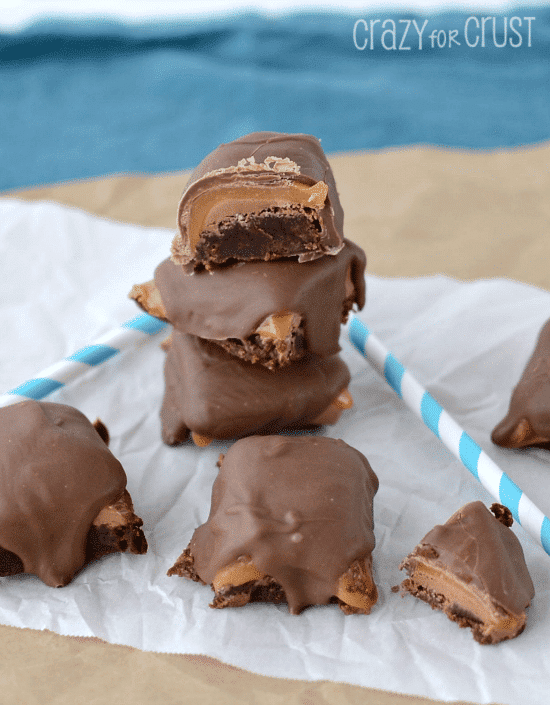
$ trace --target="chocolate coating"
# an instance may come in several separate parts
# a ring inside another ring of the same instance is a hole
[[[232,259],[244,260],[267,259],[296,255],[302,260],[314,258],[324,254],[336,254],[343,247],[343,213],[331,168],[324,154],[318,139],[310,135],[269,132],[256,132],[220,146],[207,156],[192,173],[180,203],[178,214],[179,233],[174,240],[172,248],[172,260],[178,264],[219,264]],[[198,238],[193,233],[200,209],[197,205],[204,194],[226,188],[240,191],[241,205],[234,214],[200,226]],[[274,194],[272,204],[268,194],[293,183],[306,185],[325,184],[329,192],[320,207],[277,200]],[[274,168],[257,168],[272,157],[278,160]]]
[[[169,321],[181,332],[213,340],[236,338],[244,341],[254,334],[261,322],[271,315],[281,312],[292,312],[299,315],[302,322],[306,351],[323,356],[335,355],[340,349],[338,342],[342,322],[354,303],[360,310],[365,304],[365,285],[364,274],[366,259],[362,248],[347,240],[345,246],[337,257],[324,257],[300,264],[295,259],[250,262],[246,264],[220,268],[212,273],[206,270],[193,272],[191,267],[176,267],[169,259],[162,262],[155,271],[155,280]]]
[[[350,381],[349,369],[337,354],[324,359],[310,354],[291,365],[275,372],[232,356],[214,343],[174,331],[165,362],[165,394],[161,410],[162,436],[165,443],[172,445],[183,442],[190,431],[215,439],[231,439],[259,433],[275,433],[286,428],[307,426],[326,409]]]
[[[480,501],[467,504],[454,514],[445,524],[433,527],[400,566],[411,576],[403,582],[402,588],[446,613],[448,617],[464,627],[471,627],[475,639],[481,643],[494,643],[517,636],[525,626],[525,611],[534,595],[534,587],[527,568],[520,542],[510,528],[511,513],[500,505],[493,505],[494,516]]]
[[[366,560],[369,566],[374,545],[372,502],[378,488],[378,479],[364,456],[343,441],[325,437],[305,436],[254,436],[236,442],[223,458],[219,473],[213,486],[210,515],[206,523],[196,529],[189,545],[196,573],[204,583],[212,583],[217,573],[243,556],[249,557],[254,566],[272,579],[270,588],[274,590],[274,580],[293,614],[297,614],[308,605],[326,604],[332,601],[339,579],[356,560]]]
[[[60,404],[25,401],[0,410],[0,552],[2,556],[0,574],[29,573],[37,575],[47,585],[55,587],[67,585],[90,556],[89,535],[93,523],[101,510],[119,500],[124,493],[126,482],[125,472],[89,420],[74,408]],[[131,501],[123,504],[128,512],[132,509]],[[140,530],[137,539],[143,538],[142,549],[147,548]],[[102,531],[100,523],[95,529]]]
[[[520,448],[530,446],[539,446],[550,449],[550,319],[542,328],[534,351],[526,366],[519,382],[513,391],[507,415],[494,429],[491,437],[494,443],[507,448]]]

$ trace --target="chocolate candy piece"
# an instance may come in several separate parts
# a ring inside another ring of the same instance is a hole
[[[27,401],[0,409],[0,576],[23,572],[35,574],[49,586],[58,587],[68,584],[87,561],[114,551],[146,552],[147,544],[140,527],[142,522],[133,512],[132,502],[125,489],[126,474],[100,435],[103,425],[96,429],[78,410],[65,405],[33,401]]]
[[[349,369],[337,354],[326,359],[309,354],[301,360],[275,373],[232,356],[213,343],[174,331],[165,362],[165,394],[161,410],[162,438],[169,445],[182,444],[191,430],[200,436],[218,439],[232,439],[259,433],[275,433],[287,428],[302,428],[316,424],[316,418],[330,406],[350,382]]]
[[[491,437],[494,443],[507,448],[520,448],[530,446],[541,446],[550,449],[550,319],[542,328],[534,351],[526,367],[518,384],[513,391],[507,415],[494,429]]]
[[[212,585],[216,595],[211,607],[239,606],[252,601],[287,602],[291,613],[297,614],[308,605],[338,603],[346,613],[368,613],[377,600],[377,590],[372,578],[372,551],[375,545],[372,508],[373,498],[378,488],[378,480],[367,460],[361,453],[341,440],[312,436],[253,436],[236,442],[221,459],[220,470],[213,487],[210,515],[206,523],[196,529],[188,547],[168,573]]]
[[[301,316],[295,313],[282,311],[269,316],[261,322],[251,335],[244,338],[231,338],[213,341],[229,353],[249,362],[261,364],[271,370],[281,368],[293,362],[302,358],[306,351],[306,345]]]
[[[128,297],[133,299],[145,312],[164,321],[169,322],[164,304],[159,291],[154,280],[151,280],[142,284],[133,285]]]
[[[432,529],[403,561],[400,568],[405,569],[409,576],[401,585],[403,591],[408,592],[440,610],[462,627],[470,627],[475,640],[482,644],[492,644],[518,636],[524,629],[526,621],[525,611],[534,595],[534,588],[526,566],[521,546],[515,534],[508,528],[512,522],[511,512],[500,504],[492,505],[493,516],[482,502],[476,501],[466,505],[452,516],[447,522]]]
[[[147,312],[169,321],[181,332],[215,341],[230,353],[252,362],[259,362],[272,369],[286,365],[308,352],[323,356],[335,355],[340,349],[338,343],[341,326],[354,304],[361,310],[365,302],[365,256],[363,250],[349,240],[337,257],[325,257],[302,264],[290,259],[271,262],[254,262],[217,269],[214,273],[177,267],[167,259],[156,268],[155,285],[151,282],[135,286],[130,294]]]
[[[343,246],[343,214],[331,169],[318,140],[310,135],[258,132],[221,145],[203,160],[192,174],[180,202],[178,214],[179,232],[172,243],[172,260],[177,264],[203,265],[208,268],[232,260],[250,260],[297,256],[301,262],[327,254],[336,255]]]

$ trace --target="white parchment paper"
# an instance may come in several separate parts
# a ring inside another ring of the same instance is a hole
[[[370,616],[346,616],[335,606],[309,608],[299,616],[289,616],[286,606],[252,605],[240,609],[210,610],[211,589],[166,574],[199,523],[206,521],[218,455],[230,446],[219,442],[203,449],[192,447],[169,448],[161,445],[158,413],[163,391],[161,339],[109,361],[49,399],[76,406],[92,420],[99,416],[111,430],[111,449],[127,470],[129,491],[142,518],[150,549],[146,556],[110,556],[84,570],[67,588],[51,589],[32,576],[0,578],[0,621],[4,624],[100,638],[146,650],[206,654],[262,674],[307,679],[329,679],[428,697],[508,704],[544,702],[550,689],[550,663],[546,649],[550,635],[550,559],[524,531],[516,526],[536,589],[525,632],[518,639],[495,646],[479,646],[471,635],[422,602],[390,592],[402,580],[398,563],[434,524],[444,522],[460,505],[478,498],[490,505],[492,498],[411,412],[342,335],[343,355],[352,372],[351,392],[356,405],[323,433],[343,439],[364,452],[381,480],[375,503],[376,538],[375,575],[381,598]],[[401,361],[546,514],[550,514],[550,453],[543,451],[505,451],[490,444],[489,432],[505,413],[509,397],[532,350],[541,325],[550,317],[550,292],[506,280],[459,282],[443,276],[409,279],[367,277],[368,304],[360,316]],[[138,313],[127,295],[132,284],[148,280],[169,249],[172,232],[110,222],[55,204],[0,201],[0,389],[7,391]]]

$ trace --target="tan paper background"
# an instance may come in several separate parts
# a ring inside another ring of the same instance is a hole
[[[550,173],[550,144],[486,153],[418,147],[352,155],[336,155],[331,159],[346,215],[346,235],[366,249],[369,272],[384,276],[415,276],[442,273],[464,279],[507,277],[550,289]],[[103,704],[115,702],[154,705],[189,702],[200,703],[325,704],[424,705],[435,701],[328,682],[308,683],[257,676],[203,657],[147,653],[90,639],[65,638],[52,633],[0,626],[2,703]],[[9,193],[26,200],[53,200],[113,219],[153,226],[174,227],[177,204],[186,180],[186,172],[154,176],[117,176]]]

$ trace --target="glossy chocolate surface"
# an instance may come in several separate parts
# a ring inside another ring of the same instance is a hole
[[[297,614],[308,605],[327,604],[335,594],[339,579],[355,560],[370,559],[375,544],[372,503],[378,487],[378,480],[364,455],[343,441],[325,437],[324,436],[256,436],[240,440],[231,447],[223,459],[218,476],[213,486],[211,509],[208,521],[196,530],[189,545],[197,575],[206,583],[211,583],[219,571],[246,555],[258,570],[274,579],[282,588],[291,613]]]
[[[338,355],[323,358],[309,354],[281,370],[271,371],[262,366],[249,363],[231,355],[214,343],[174,331],[165,362],[165,394],[161,411],[163,441],[171,445],[184,441],[190,431],[215,439],[230,439],[260,433],[276,433],[285,428],[308,426],[346,388],[350,380],[349,370]]]
[[[540,446],[550,449],[550,319],[542,328],[534,351],[526,366],[519,382],[513,391],[507,415],[495,428],[492,433],[492,441],[501,446],[511,448],[518,448],[530,446]]]
[[[444,524],[433,527],[401,565],[411,577],[403,583],[403,588],[423,599],[436,608],[441,609],[453,620],[472,628],[475,638],[482,643],[494,643],[515,636],[522,631],[525,624],[525,611],[534,595],[534,587],[527,568],[520,542],[510,527],[511,513],[500,505],[493,505],[496,516],[488,510],[482,502],[476,501],[465,505]],[[425,581],[431,583],[429,590]]]
[[[194,272],[191,267],[177,267],[168,258],[158,266],[155,273],[155,279],[168,319],[179,331],[207,339],[222,340],[230,338],[245,339],[254,334],[265,319],[280,312],[291,312],[301,317],[306,350],[317,355],[330,356],[340,351],[338,343],[341,323],[354,303],[360,310],[365,304],[365,284],[364,273],[366,260],[363,250],[349,240],[337,257],[323,257],[309,262],[299,263],[294,259],[271,261],[256,261],[217,269],[212,272],[206,270]]]
[[[205,158],[192,174],[181,200],[178,213],[179,233],[173,241],[172,258],[176,264],[219,264],[234,258],[247,261],[292,255],[298,255],[303,260],[326,254],[335,254],[343,247],[343,213],[331,168],[317,139],[311,135],[258,132],[221,145]],[[315,186],[314,193],[295,194],[285,197],[280,190]],[[212,202],[207,207],[203,203],[207,198]]]
[[[85,562],[88,535],[93,522],[102,509],[120,497],[126,485],[126,473],[88,419],[74,408],[59,404],[31,401],[25,401],[0,410],[0,545],[7,556],[14,555],[19,559],[18,570],[36,575],[47,585],[55,587],[66,585]]]

